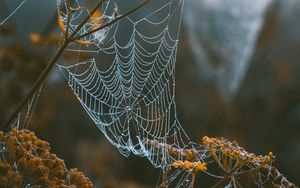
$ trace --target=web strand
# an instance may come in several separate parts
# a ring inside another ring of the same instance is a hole
[[[23,0],[9,15],[0,23],[0,27],[2,25],[10,19],[20,8],[24,5],[27,0]]]

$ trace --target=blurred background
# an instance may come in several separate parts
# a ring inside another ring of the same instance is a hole
[[[300,186],[300,170],[299,166],[300,152],[300,28],[299,20],[300,14],[300,0],[257,0],[253,1],[227,0],[186,0],[178,53],[176,75],[176,95],[178,115],[183,126],[192,140],[201,142],[201,138],[206,135],[212,137],[225,137],[231,140],[235,140],[248,151],[258,154],[266,154],[271,150],[276,156],[276,167],[292,182]],[[93,182],[96,187],[123,187],[134,188],[155,187],[160,173],[145,159],[133,156],[126,158],[120,155],[116,148],[112,147],[89,118],[67,85],[63,75],[55,66],[45,83],[29,128],[35,131],[40,138],[49,142],[54,153],[64,160],[69,168],[76,167],[83,171]],[[56,1],[40,0],[41,1],[27,0],[17,13],[0,27],[0,120],[5,121],[16,105],[28,91],[34,81],[53,55],[58,46],[60,35],[57,25]],[[1,0],[0,5],[0,22],[22,2],[19,0]],[[65,52],[64,59],[75,58]]]

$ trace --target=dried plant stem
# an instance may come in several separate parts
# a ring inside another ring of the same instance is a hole
[[[167,169],[167,168],[163,170],[162,181],[161,186],[160,184],[159,188],[168,188],[169,184],[169,175],[170,169]]]
[[[6,130],[18,114],[29,100],[37,90],[48,74],[53,66],[61,55],[69,43],[70,42],[65,40],[61,46],[59,48],[54,56],[43,71],[39,76],[33,85],[30,91],[29,92],[22,100],[15,109],[6,122],[2,128],[2,130]]]
[[[80,30],[84,25],[96,11],[98,8],[99,7],[102,5],[103,1],[106,1],[104,0],[99,0],[97,4],[91,9],[93,10],[91,10],[89,15],[85,17],[85,19],[80,23],[79,24],[76,28],[74,32],[72,33],[70,37],[73,38]],[[76,40],[75,38],[74,40]]]
[[[81,35],[74,38],[74,40],[77,40],[86,36],[91,35],[91,34],[96,32],[115,23],[116,22],[132,13],[144,6],[151,1],[149,0],[145,0],[144,2],[132,9],[128,11],[122,15],[121,15],[117,17],[113,20],[112,21],[107,23],[108,24],[104,24],[96,28]]]
[[[192,185],[192,188],[194,188],[195,184],[196,174],[194,173],[191,174],[192,178],[192,183],[191,181]]]
[[[71,18],[71,5],[70,0],[67,0],[67,21],[66,28],[67,26],[65,34],[65,39],[67,39],[69,31],[69,29]]]
[[[34,94],[38,89],[49,73],[52,68],[55,64],[66,48],[69,44],[70,43],[89,35],[95,32],[105,28],[113,24],[128,15],[134,12],[142,7],[147,4],[150,0],[146,0],[142,3],[124,14],[105,24],[91,31],[78,36],[77,35],[80,30],[87,22],[93,14],[98,8],[102,4],[103,0],[99,0],[97,4],[92,8],[91,14],[84,19],[78,26],[72,34],[68,35],[69,26],[68,24],[67,27],[67,31],[64,36],[64,40],[62,44],[57,51],[54,56],[43,71],[42,72],[34,83],[31,89],[28,94],[24,97],[15,109],[8,119],[3,125],[1,128],[4,130],[8,129],[12,122],[25,105],[27,104],[29,100]],[[68,15],[68,19],[67,21],[69,25],[70,22],[70,7],[67,7]],[[68,6],[70,6],[70,3],[67,3]]]

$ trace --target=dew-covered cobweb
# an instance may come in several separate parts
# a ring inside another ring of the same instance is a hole
[[[184,13],[184,23],[191,46],[193,52],[200,69],[200,77],[205,79],[212,80],[216,87],[221,98],[227,101],[236,95],[242,83],[249,66],[258,36],[263,23],[268,6],[271,4],[272,0],[254,0],[250,1],[236,0],[189,0],[185,2],[186,10]]]
[[[107,138],[123,155],[127,156],[131,153],[148,158],[155,167],[164,167],[171,164],[172,160],[167,150],[159,147],[152,143],[168,144],[176,148],[184,148],[189,144],[189,140],[178,120],[175,102],[175,64],[177,51],[179,30],[183,6],[183,0],[164,0],[150,2],[145,8],[109,27],[83,39],[85,41],[94,42],[89,46],[81,46],[80,50],[76,47],[69,50],[92,54],[93,58],[67,66],[59,65],[60,69],[64,72],[72,89],[83,107],[90,117]],[[84,33],[99,24],[113,20],[116,14],[121,14],[131,7],[135,7],[140,1],[129,3],[119,3],[112,1],[106,1],[102,7],[101,16],[90,22],[80,32]],[[81,15],[88,14],[87,10],[82,9],[71,22],[70,32],[76,28],[76,24]]]
[[[73,62],[61,62],[58,66],[65,76],[76,97],[88,115],[109,141],[115,147],[125,156],[132,154],[145,157],[152,163],[154,167],[162,168],[166,175],[167,183],[161,187],[167,187],[174,181],[176,187],[194,187],[194,169],[172,169],[174,163],[186,160],[192,163],[202,163],[208,166],[215,163],[225,171],[225,175],[211,172],[209,168],[203,170],[206,175],[215,178],[221,182],[231,174],[224,187],[242,187],[237,180],[245,173],[255,171],[254,184],[261,187],[268,181],[275,185],[285,186],[289,183],[272,165],[273,160],[267,160],[273,156],[257,156],[247,152],[235,142],[231,142],[223,138],[212,138],[204,137],[202,145],[192,142],[185,132],[179,121],[176,110],[175,89],[175,66],[184,0],[162,0],[152,1],[143,8],[105,28],[79,39],[69,47],[68,51],[75,53],[78,58]],[[185,18],[193,51],[201,61],[201,67],[209,74],[216,78],[220,92],[227,98],[236,92],[247,69],[256,39],[263,20],[264,13],[271,0],[252,1],[252,3],[232,0],[188,0],[185,12]],[[85,16],[90,16],[90,20],[78,31],[77,35],[83,35],[100,26],[111,22],[132,8],[142,3],[140,0],[124,1],[106,0],[94,14],[89,13],[90,8],[76,0],[71,2],[71,19],[68,23],[66,9],[67,0],[57,0],[58,12],[65,27],[71,36]],[[29,101],[22,125],[19,116],[12,125],[27,129],[41,91],[41,86]],[[208,49],[218,52],[220,61],[218,65],[211,65],[212,61],[204,49]],[[5,23],[27,0],[23,0],[0,24]],[[263,173],[257,170],[263,167],[268,171]],[[212,19],[208,19],[207,15],[212,15]]]

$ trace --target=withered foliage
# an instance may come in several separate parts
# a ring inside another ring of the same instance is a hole
[[[212,174],[219,179],[211,186],[215,188],[220,188],[229,186],[237,188],[240,187],[246,187],[295,188],[297,186],[288,180],[274,167],[275,157],[271,151],[266,155],[256,155],[253,153],[248,152],[235,141],[232,142],[224,138],[212,138],[205,136],[202,140],[205,151],[195,149],[177,149],[170,145],[166,145],[160,144],[156,141],[149,141],[148,144],[152,144],[156,147],[162,147],[168,150],[171,156],[182,156],[184,161],[180,160],[173,162],[171,166],[164,170],[163,180],[160,186],[164,188],[169,187],[174,180],[178,187],[190,186],[194,187],[196,176],[199,172],[205,172],[212,175]],[[180,168],[182,172],[179,172]]]
[[[90,180],[81,172],[76,169],[67,170],[64,161],[60,159],[54,154],[50,153],[50,147],[48,142],[40,140],[33,132],[25,129],[19,130],[15,128],[6,134],[0,131],[0,151],[1,155],[0,160],[0,187],[23,187],[27,185],[34,187],[76,187],[89,188],[93,186]]]
[[[253,184],[254,184],[258,187],[280,187],[289,188],[296,187],[293,183],[289,182],[273,165],[275,161],[275,157],[271,151],[266,155],[256,155],[253,153],[248,152],[242,147],[240,147],[236,141],[231,142],[224,138],[210,138],[206,136],[202,140],[204,145],[208,146],[208,150],[214,160],[223,173],[223,178],[213,187],[223,187],[229,184],[235,187],[239,187],[238,181],[244,176],[252,177]]]

